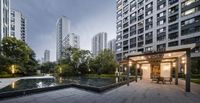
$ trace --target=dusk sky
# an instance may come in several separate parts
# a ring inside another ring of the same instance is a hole
[[[80,35],[80,43],[81,49],[86,49],[91,50],[91,40],[94,35],[100,32],[107,32],[108,34],[108,40],[115,38],[116,34],[116,26],[115,22],[116,22],[115,4],[116,0],[10,0],[11,2],[11,8],[22,12],[23,14],[27,19],[27,42],[30,46],[35,52],[37,56],[37,60],[42,58],[44,54],[44,50],[46,49],[50,50],[51,54],[51,61],[55,61],[56,59],[56,23],[58,18],[62,16],[65,16],[71,19],[71,31],[75,33]]]

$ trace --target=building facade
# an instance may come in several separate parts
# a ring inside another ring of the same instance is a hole
[[[103,50],[107,48],[107,33],[105,32],[101,32],[97,34],[92,38],[92,51],[93,55],[97,55]]]
[[[44,63],[49,62],[50,62],[50,51],[49,50],[45,50],[44,55]]]
[[[116,48],[116,58],[119,62],[125,58],[125,54],[132,52],[143,52],[160,51],[164,51],[166,48],[195,43],[199,44],[200,40],[200,0],[116,0],[117,8],[117,19],[116,23],[117,25]],[[194,53],[190,54],[194,57],[199,55],[200,48],[197,46],[192,52]]]
[[[26,42],[26,20],[24,16],[23,16],[21,12],[15,10],[11,10],[11,14],[10,18],[11,16],[10,22],[11,26],[10,24],[10,33],[11,31],[10,35],[13,37],[15,37],[19,40],[23,40],[22,41]]]
[[[63,46],[62,45],[63,43],[62,42],[65,36],[66,37],[70,32],[70,20],[68,19],[64,16],[61,16],[63,17],[59,18],[56,25],[57,29],[57,34],[56,49],[56,58],[57,60],[61,59],[62,55]]]
[[[74,33],[71,33],[67,34],[67,35],[63,40],[63,48],[80,48],[80,39],[79,35],[78,35]]]
[[[5,37],[11,36],[10,35],[10,0],[1,0],[0,3],[0,42],[1,44],[1,40]]]
[[[108,47],[107,45],[108,49],[109,49],[113,52],[115,53],[116,47],[116,39],[111,39],[113,40],[108,41]]]

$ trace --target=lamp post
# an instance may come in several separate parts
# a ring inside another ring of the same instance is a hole
[[[15,70],[15,65],[11,65],[11,71],[13,76],[14,76]]]
[[[60,66],[59,69],[60,75],[62,72],[62,68]]]

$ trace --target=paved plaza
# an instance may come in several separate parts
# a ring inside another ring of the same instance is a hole
[[[160,84],[152,83],[151,81],[143,80],[137,83],[133,82],[129,86],[125,85],[108,91],[103,93],[96,93],[79,89],[75,88],[69,88],[53,91],[36,94],[20,97],[0,101],[0,103],[199,103],[200,99],[200,93],[197,92],[185,93],[183,88],[180,88],[182,87],[171,84]]]

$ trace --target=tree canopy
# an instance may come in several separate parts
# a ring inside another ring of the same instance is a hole
[[[18,69],[19,73],[21,73],[25,75],[29,75],[29,74],[34,72],[32,72],[35,68],[36,65],[37,67],[37,61],[35,59],[35,54],[33,50],[24,42],[20,40],[18,40],[14,37],[5,37],[7,38],[3,38],[1,46],[0,60],[1,58],[0,64],[3,70],[8,72],[8,67],[9,69],[10,65],[16,65],[17,68],[15,69]]]

